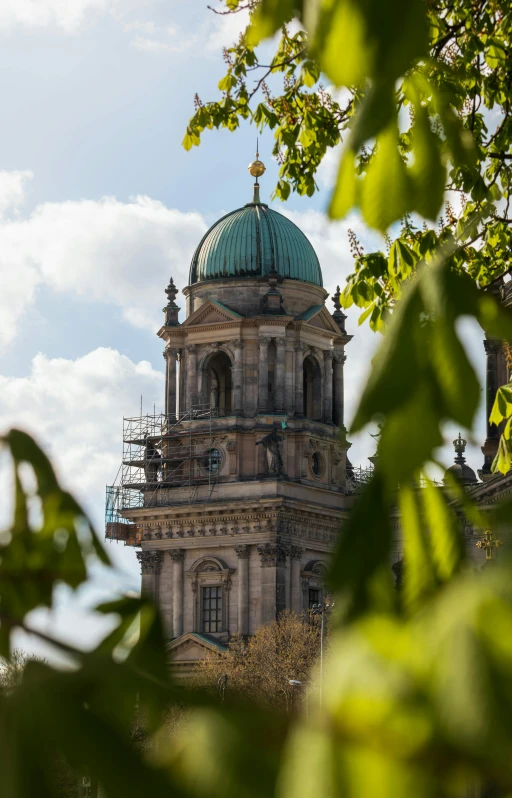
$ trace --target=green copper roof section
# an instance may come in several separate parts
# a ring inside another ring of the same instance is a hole
[[[322,276],[319,261],[311,244],[304,234],[291,220],[264,204],[253,202],[224,216],[214,224],[202,239],[193,256],[190,271],[190,284],[213,279],[263,277],[272,271],[277,271],[281,277],[300,280],[322,286]]]

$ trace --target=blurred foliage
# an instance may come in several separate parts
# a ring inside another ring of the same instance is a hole
[[[503,2],[439,3],[416,0],[333,0],[329,2],[265,0],[252,4],[253,25],[227,57],[220,102],[198,107],[184,143],[197,144],[204,127],[237,127],[240,116],[275,129],[277,153],[283,162],[277,195],[314,191],[314,174],[327,148],[345,138],[339,178],[330,207],[333,217],[359,206],[367,222],[382,230],[405,215],[403,230],[385,255],[360,253],[344,298],[369,310],[375,327],[398,296],[351,427],[355,432],[376,421],[381,425],[376,471],[340,533],[330,572],[336,610],[321,703],[313,690],[307,715],[281,712],[272,699],[266,705],[227,694],[223,703],[209,692],[180,690],[169,678],[160,616],[147,600],[127,596],[96,608],[117,621],[113,629],[94,650],[85,653],[30,627],[31,610],[52,605],[57,584],[76,589],[85,583],[92,562],[110,563],[82,508],[61,486],[46,456],[29,436],[15,429],[1,440],[13,463],[14,509],[11,528],[0,535],[0,655],[12,663],[13,633],[21,628],[54,646],[69,663],[65,669],[29,660],[15,689],[0,692],[0,798],[58,797],[53,763],[63,759],[76,774],[90,774],[109,798],[181,796],[189,798],[258,798],[320,795],[329,798],[408,798],[464,796],[473,785],[494,782],[504,795],[512,793],[512,595],[509,554],[477,574],[468,562],[461,531],[465,517],[476,527],[510,534],[511,503],[483,512],[454,480],[441,488],[425,477],[425,468],[434,461],[447,420],[471,430],[479,400],[480,386],[457,332],[462,316],[475,318],[491,338],[512,340],[512,315],[478,287],[506,268],[508,255],[510,8]],[[303,22],[304,30],[283,29],[269,73],[284,72],[285,92],[276,98],[260,81],[265,100],[250,111],[247,72],[260,65],[255,52],[259,39],[279,30],[295,16]],[[465,196],[459,218],[444,219],[438,230],[417,230],[407,213],[436,218],[446,185]],[[396,515],[400,516],[404,549],[403,587],[396,591],[389,566]],[[280,654],[268,658],[264,681],[294,678]],[[168,705],[186,703],[188,710],[178,735],[169,731]],[[495,107],[504,115],[489,135],[483,109]],[[328,91],[316,85],[322,72],[341,92]],[[499,393],[499,412],[508,411],[509,395]],[[241,4],[230,0],[227,8],[236,11]],[[269,631],[268,646],[279,644]]]

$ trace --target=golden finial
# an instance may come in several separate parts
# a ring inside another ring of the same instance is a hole
[[[484,533],[484,537],[477,541],[475,545],[479,548],[485,550],[486,562],[495,560],[494,554],[494,550],[502,546],[502,541],[494,537],[491,530],[486,530]]]
[[[262,176],[266,170],[266,168],[262,161],[259,160],[258,143],[258,138],[257,140],[256,155],[256,159],[248,165],[248,170],[251,175],[256,178],[254,186],[254,195],[253,202],[259,204],[260,201],[259,196],[259,188],[258,177]]]

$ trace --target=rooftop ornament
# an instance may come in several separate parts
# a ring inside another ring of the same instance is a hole
[[[258,143],[257,139],[256,155],[256,159],[249,164],[248,169],[249,172],[255,179],[253,200],[253,204],[260,204],[259,185],[258,178],[262,176],[266,170],[266,168],[263,162],[259,160]]]
[[[491,530],[486,530],[483,537],[475,543],[476,547],[485,550],[486,565],[487,564],[496,560],[494,553],[496,549],[502,546],[502,541],[494,536]]]

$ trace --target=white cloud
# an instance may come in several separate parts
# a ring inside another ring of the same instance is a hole
[[[32,179],[33,174],[30,170],[18,171],[8,171],[0,170],[0,220],[7,211],[18,213],[20,206],[24,203],[26,196],[26,182]]]
[[[143,410],[161,409],[164,393],[164,375],[145,361],[134,363],[127,357],[112,349],[99,348],[75,360],[56,358],[50,359],[41,354],[34,356],[29,375],[25,377],[0,377],[0,434],[14,425],[31,433],[50,456],[59,478],[64,486],[72,491],[89,513],[101,536],[103,532],[105,485],[113,482],[122,459],[121,424],[123,415],[138,414],[141,393],[144,398]],[[110,623],[90,614],[87,609],[98,601],[110,598],[119,590],[136,590],[140,581],[139,568],[133,549],[109,543],[107,549],[117,569],[115,574],[102,568],[93,568],[92,579],[77,595],[63,588],[57,592],[55,611],[38,610],[29,617],[29,625],[68,640],[81,647],[90,647],[107,631]],[[11,479],[6,456],[0,458],[0,530],[8,525],[13,508],[9,504]],[[19,634],[15,644],[40,655],[52,658],[56,653],[38,643],[37,639]]]
[[[135,363],[114,349],[99,348],[74,360],[59,358],[50,359],[40,353],[33,358],[29,375],[25,377],[0,377],[0,424],[3,431],[14,425],[29,432],[43,445],[51,457],[62,483],[76,495],[93,515],[98,525],[102,520],[104,489],[107,481],[113,481],[121,460],[121,420],[123,415],[138,414],[142,393],[145,411],[156,403],[157,412],[161,409],[164,393],[164,372],[157,371],[146,361]],[[2,517],[0,527],[7,520]]]
[[[132,40],[131,44],[134,48],[143,52],[154,54],[159,54],[181,52],[189,48],[190,44],[187,39],[183,39],[168,41],[158,39],[154,39],[139,35]]]
[[[9,30],[19,27],[40,28],[57,27],[66,33],[75,33],[91,20],[98,16],[107,14],[116,16],[135,7],[142,6],[142,0],[3,0],[0,4],[0,30]]]
[[[140,195],[126,204],[108,196],[99,200],[71,201],[39,204],[28,217],[0,220],[0,270],[4,279],[0,296],[0,348],[15,338],[19,322],[34,300],[38,286],[44,283],[55,291],[81,296],[91,301],[121,306],[124,317],[135,326],[156,329],[165,297],[163,291],[171,275],[180,288],[188,283],[188,267],[195,247],[206,229],[206,223],[199,214],[169,209],[160,202]],[[3,181],[0,173],[0,198],[12,196],[16,180],[7,173]]]

